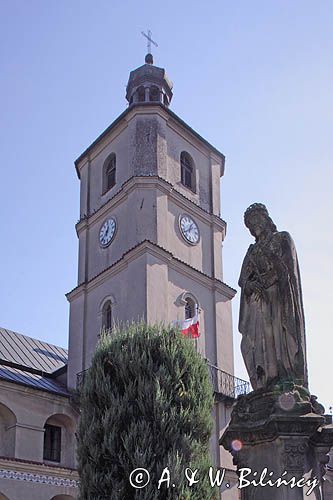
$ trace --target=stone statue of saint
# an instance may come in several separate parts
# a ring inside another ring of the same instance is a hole
[[[239,329],[242,335],[241,350],[253,389],[265,388],[270,389],[282,382],[292,382],[307,389],[308,384],[307,375],[304,317],[300,277],[295,245],[288,232],[278,232],[264,204],[256,203],[248,208],[244,215],[244,223],[255,238],[255,243],[250,245],[243,262],[239,283],[241,294]]]

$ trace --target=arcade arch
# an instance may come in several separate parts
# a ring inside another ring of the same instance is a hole
[[[51,500],[75,500],[75,498],[70,495],[56,495],[56,496],[51,498]],[[1,496],[0,499],[1,500]]]
[[[70,468],[75,468],[75,423],[68,415],[62,414],[54,414],[46,420],[44,427],[45,431],[44,436],[44,445],[43,456],[45,461],[56,462],[63,466]]]
[[[74,497],[70,495],[57,495],[53,497],[52,496],[51,500],[75,500],[75,497]],[[1,496],[0,499],[1,500]]]
[[[16,428],[16,424],[17,420],[15,415],[8,407],[1,403],[0,404],[0,456],[9,457],[15,457],[15,444]]]

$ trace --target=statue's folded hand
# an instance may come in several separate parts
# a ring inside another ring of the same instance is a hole
[[[257,281],[248,281],[245,287],[244,293],[249,299],[252,295],[256,301],[262,300],[267,301],[267,294],[265,288],[261,282]]]

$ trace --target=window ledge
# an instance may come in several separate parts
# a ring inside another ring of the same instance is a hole
[[[195,195],[197,195],[197,194],[196,190],[194,190],[191,188],[190,188],[182,183],[181,181],[179,184],[179,186],[180,186],[185,189],[191,193]]]

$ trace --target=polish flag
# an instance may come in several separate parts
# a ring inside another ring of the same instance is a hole
[[[196,313],[194,317],[186,320],[177,320],[173,321],[173,325],[181,330],[181,333],[186,336],[192,338],[197,338],[200,336],[199,329],[199,322],[198,313]]]

